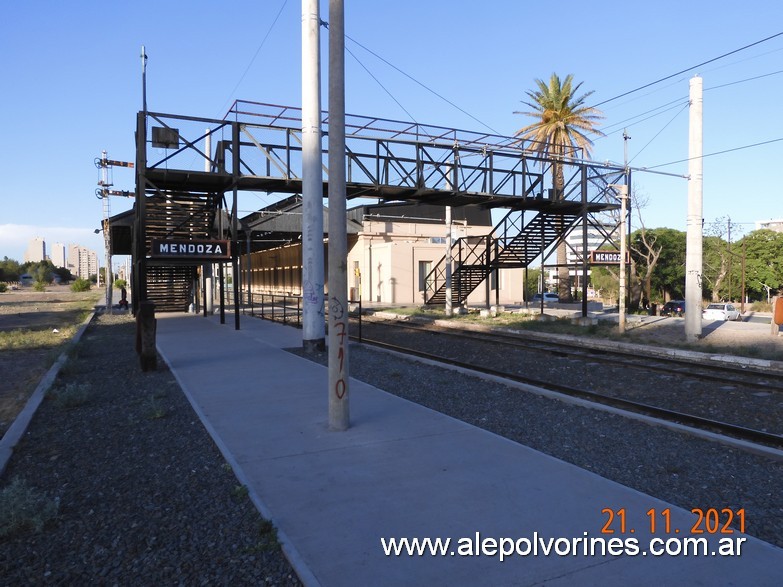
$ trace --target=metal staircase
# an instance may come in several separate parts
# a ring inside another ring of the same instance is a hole
[[[581,214],[571,213],[540,211],[525,225],[523,213],[509,212],[493,230],[492,234],[479,237],[470,237],[458,239],[452,248],[452,303],[461,304],[495,270],[501,268],[519,268],[526,267],[545,250],[565,236],[580,220]],[[446,303],[446,258],[445,254],[426,278],[425,303],[431,305]]]

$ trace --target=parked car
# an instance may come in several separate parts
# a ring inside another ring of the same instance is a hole
[[[665,303],[661,311],[661,316],[673,316],[682,317],[685,312],[685,300],[671,300]]]
[[[703,311],[703,318],[707,320],[719,320],[723,321],[734,320],[741,320],[741,315],[739,309],[731,303],[711,303]]]
[[[545,292],[546,293],[538,293],[533,296],[532,302],[536,303],[540,303],[543,299],[544,303],[555,303],[559,302],[558,294]]]

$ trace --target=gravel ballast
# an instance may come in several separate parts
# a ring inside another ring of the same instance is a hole
[[[58,515],[39,532],[26,532],[0,539],[0,574],[3,584],[158,584],[295,585],[300,584],[274,539],[274,531],[263,521],[162,361],[156,372],[142,373],[133,349],[134,325],[128,315],[99,316],[81,341],[77,357],[66,366],[52,396],[43,402],[1,480],[4,487],[18,477],[59,504]],[[685,508],[745,508],[748,534],[783,547],[782,462],[599,410],[583,407],[358,345],[351,345],[350,374],[382,389],[486,429]],[[65,390],[86,390],[84,402],[63,400]]]
[[[278,544],[273,526],[263,520],[210,437],[162,360],[158,360],[158,371],[142,373],[134,349],[135,326],[131,317],[122,314],[97,316],[32,421],[2,477],[3,488],[18,478],[59,505],[57,515],[39,532],[24,531],[0,539],[0,573],[3,585],[39,584],[94,584],[159,585],[163,584],[300,585]]]
[[[783,485],[783,461],[755,454],[599,409],[585,407],[410,359],[362,345],[350,346],[349,368],[352,376],[394,394],[500,435],[596,473],[602,476],[687,509],[746,509],[746,532],[783,548],[783,503],[780,499],[780,490]],[[443,344],[442,352],[453,358],[467,360],[452,339],[435,339]],[[638,375],[629,372],[624,383],[629,386],[639,385]],[[560,382],[567,382],[570,369],[561,369]],[[558,358],[549,358],[550,368],[558,371]],[[326,365],[326,352],[313,358]],[[429,351],[435,353],[439,350],[432,346]],[[497,360],[514,360],[509,356]]]

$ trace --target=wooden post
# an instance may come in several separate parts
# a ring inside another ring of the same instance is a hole
[[[144,372],[157,369],[156,331],[155,304],[149,301],[141,301],[136,316],[136,350],[139,355],[141,368]]]

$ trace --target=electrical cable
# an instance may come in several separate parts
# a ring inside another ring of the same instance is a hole
[[[779,138],[738,147],[724,150],[700,156],[702,159],[709,157],[746,149],[764,145],[773,143],[783,141],[783,137]],[[700,157],[692,157],[663,164],[641,168],[641,170],[649,170],[684,162],[699,158]]]
[[[608,126],[605,128],[611,128],[617,126],[622,127],[609,132],[605,132],[603,136],[595,139],[596,141],[607,137],[622,131],[625,128],[644,122],[674,109],[683,105],[687,107],[689,104],[687,97],[685,97],[668,103],[655,109],[653,109],[622,121]],[[627,123],[634,119],[664,107],[668,105],[665,109],[630,124]]]
[[[702,91],[707,91],[725,87],[734,85],[767,77],[778,74],[783,73],[783,70],[780,70],[773,72],[740,80],[706,88]]]
[[[410,118],[412,122],[419,124],[415,117],[410,113],[380,81],[359,59],[350,49],[346,47],[346,50],[354,59],[367,73],[388,95]]]
[[[229,97],[220,109],[221,112],[225,110],[227,104],[231,102],[231,99],[245,78],[252,66],[254,62],[267,40],[279,19],[283,11],[287,4],[288,0],[284,0],[274,19],[261,42],[254,55],[245,69],[239,80],[229,95]]]
[[[684,111],[691,105],[687,101],[683,106],[666,124],[662,129],[657,133],[638,151],[634,157],[629,160],[628,163],[629,164],[643,152],[664,130]]]
[[[465,110],[453,102],[404,71],[387,60],[378,54],[346,34],[344,37],[354,43],[399,73],[406,77],[426,90],[450,105],[473,120],[485,127],[497,135],[503,135],[501,133]],[[328,23],[323,23],[326,28],[328,29]]]
[[[593,105],[593,107],[597,107],[620,98],[657,84],[702,66],[716,61],[749,48],[770,40],[783,35],[783,31],[775,34],[755,42],[726,53],[698,64],[672,74],[641,86],[616,96]]]

